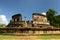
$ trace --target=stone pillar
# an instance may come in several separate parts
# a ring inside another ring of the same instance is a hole
[[[25,19],[25,27],[27,27],[26,17],[24,17]]]

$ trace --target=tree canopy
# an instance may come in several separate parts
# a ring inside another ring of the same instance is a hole
[[[57,13],[55,10],[51,9],[50,9],[46,12],[47,19],[49,20],[50,24],[56,27],[60,27],[60,15],[56,15]]]
[[[0,24],[0,27],[5,27],[7,25],[3,24]]]

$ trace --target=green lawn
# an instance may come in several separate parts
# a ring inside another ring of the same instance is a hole
[[[18,36],[6,35],[0,35],[0,39],[16,39],[17,37],[17,39],[22,37],[23,36]]]
[[[60,39],[60,35],[39,35],[41,36],[37,36],[37,38],[46,39]]]
[[[56,39],[60,39],[60,35],[46,35],[34,36],[18,36],[6,35],[0,35],[0,39],[19,39],[24,37],[28,37],[32,38],[33,37],[40,39],[53,39],[51,38]]]

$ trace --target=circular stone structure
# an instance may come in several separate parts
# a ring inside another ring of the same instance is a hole
[[[20,14],[16,14],[12,16],[12,20],[15,21],[22,21],[22,15]]]

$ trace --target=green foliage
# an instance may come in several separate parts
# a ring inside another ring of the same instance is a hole
[[[0,24],[0,28],[1,27],[7,26],[4,24]]]
[[[55,16],[55,22],[59,28],[60,24],[60,15],[56,15],[58,16]]]
[[[50,9],[46,12],[47,19],[49,20],[50,24],[56,27],[60,27],[60,15],[56,15],[57,13],[55,10],[51,9]]]
[[[54,19],[55,15],[57,12],[55,10],[51,9],[49,9],[46,13],[46,15],[49,21],[53,21],[51,20]]]

